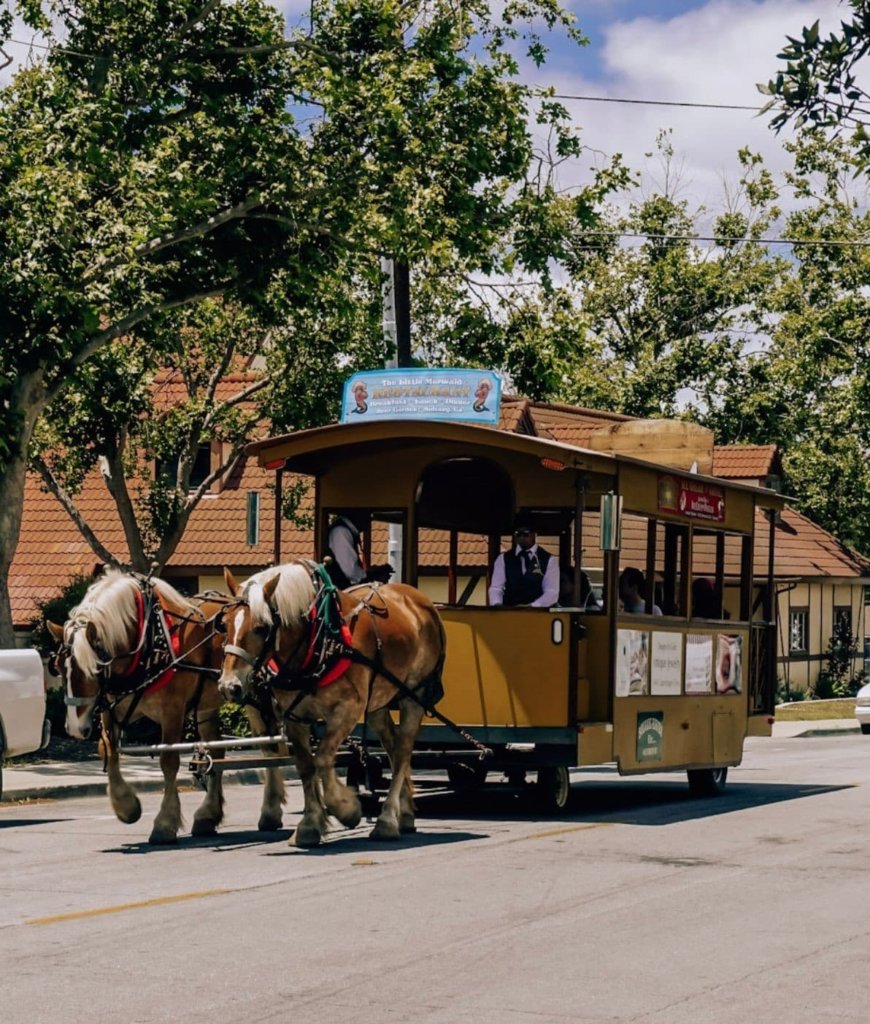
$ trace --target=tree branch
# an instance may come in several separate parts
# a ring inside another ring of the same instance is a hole
[[[190,516],[206,492],[217,479],[232,472],[241,456],[242,448],[231,451],[230,457],[208,475],[192,494],[189,494],[184,506],[180,511],[171,532],[162,537],[154,559],[160,572],[173,555],[186,529]]]
[[[124,568],[123,564],[105,547],[82,517],[69,494],[62,486],[46,462],[40,457],[36,457],[33,461],[33,465],[39,474],[47,490],[54,496],[64,509],[88,545],[103,562],[116,567]]]
[[[244,217],[249,212],[262,204],[262,198],[258,196],[247,199],[214,215],[199,223],[164,236],[160,236],[138,247],[133,251],[136,257],[146,257],[178,243],[201,237],[230,221]]]
[[[119,448],[111,458],[105,456],[100,463],[100,471],[105,485],[115,503],[127,543],[133,567],[139,571],[147,572],[150,568],[134,507],[129,492],[123,466],[121,454],[126,444],[127,432],[125,428],[121,433]]]
[[[214,288],[200,292],[195,292],[173,299],[141,307],[96,335],[74,355],[57,369],[55,385],[46,388],[46,404],[55,398],[65,385],[73,370],[81,365],[106,344],[128,333],[138,324],[152,316],[165,311],[223,295],[231,286],[231,282],[227,282]]]

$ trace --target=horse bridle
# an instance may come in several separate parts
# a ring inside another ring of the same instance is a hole
[[[253,627],[252,631],[263,639],[263,648],[257,656],[253,656],[241,646],[224,641],[222,648],[225,655],[230,654],[239,658],[251,667],[256,684],[264,680],[266,663],[271,658],[278,658],[275,643],[277,635],[282,623],[277,612],[270,608],[273,618],[269,625],[258,625]],[[227,635],[225,616],[230,609],[243,606],[250,608],[248,601],[243,598],[239,598],[220,611],[215,621],[215,631]],[[288,664],[298,653],[305,641],[304,633],[297,648],[287,659]]]

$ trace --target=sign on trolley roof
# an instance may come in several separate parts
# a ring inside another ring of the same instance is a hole
[[[452,369],[391,369],[356,373],[345,382],[340,422],[351,423],[379,419],[415,419],[463,421],[494,425],[498,424],[501,393],[501,380],[492,370]]]

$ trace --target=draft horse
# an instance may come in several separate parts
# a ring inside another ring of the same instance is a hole
[[[417,589],[403,584],[363,585],[338,592],[321,565],[297,560],[253,575],[241,589],[230,571],[225,569],[226,588],[239,599],[225,611],[226,640],[219,689],[226,698],[237,701],[253,693],[264,680],[285,723],[304,792],[304,813],[290,841],[301,848],[319,845],[330,814],[351,829],[362,819],[358,793],[341,782],[334,769],[337,750],[364,715],[379,736],[391,763],[391,785],[370,837],[390,840],[415,830],[413,787],[410,774],[411,752],[425,711],[442,697],[441,672],[447,646],[442,622],[432,602]],[[311,740],[311,724],[322,721],[325,730],[314,749]],[[399,707],[398,726],[390,716],[391,706]]]
[[[163,744],[174,744],[182,741],[186,716],[194,715],[201,740],[220,739],[218,710],[223,700],[217,685],[222,637],[214,627],[227,603],[218,596],[194,604],[164,581],[111,569],[91,585],[63,627],[47,623],[59,645],[54,664],[64,683],[68,734],[79,739],[89,739],[98,728],[108,779],[108,793],[115,815],[124,823],[134,823],[141,817],[141,801],[121,773],[119,749],[121,733],[128,724],[144,717],[160,725]],[[176,843],[182,820],[177,780],[180,759],[178,751],[164,750],[159,753],[164,782],[163,798],[148,841],[154,844]],[[223,817],[224,801],[220,772],[209,774],[205,798],[195,814],[191,832],[195,837],[214,834]],[[284,781],[279,767],[268,768],[258,829],[275,832],[281,828]],[[253,707],[246,709],[254,734],[264,735],[272,723]],[[214,757],[223,758],[223,750],[215,750]]]

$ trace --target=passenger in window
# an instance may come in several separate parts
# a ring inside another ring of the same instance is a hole
[[[335,586],[342,589],[362,583],[376,582],[387,583],[395,570],[387,563],[366,568],[364,561],[361,534],[369,524],[369,517],[367,513],[355,511],[336,517],[331,524],[328,535],[328,547],[324,563]]]
[[[625,568],[619,578],[619,590],[620,610],[630,613],[646,613],[646,581],[643,573],[636,567],[630,566]],[[662,611],[658,604],[652,604],[652,614],[662,616]]]
[[[721,602],[717,596],[714,584],[709,578],[699,577],[692,582],[692,618],[703,618],[718,619],[722,618]]]
[[[564,607],[574,607],[574,567],[569,565],[561,568],[560,573],[559,596],[559,604]],[[584,611],[591,612],[601,611],[601,606],[592,587],[591,582],[586,572],[581,570],[580,606]]]
[[[537,536],[534,524],[528,517],[518,516],[515,523],[513,536],[514,544],[510,551],[501,553],[495,560],[489,591],[489,606],[512,606],[551,607],[557,603],[559,596],[559,571],[558,558],[537,545]]]

